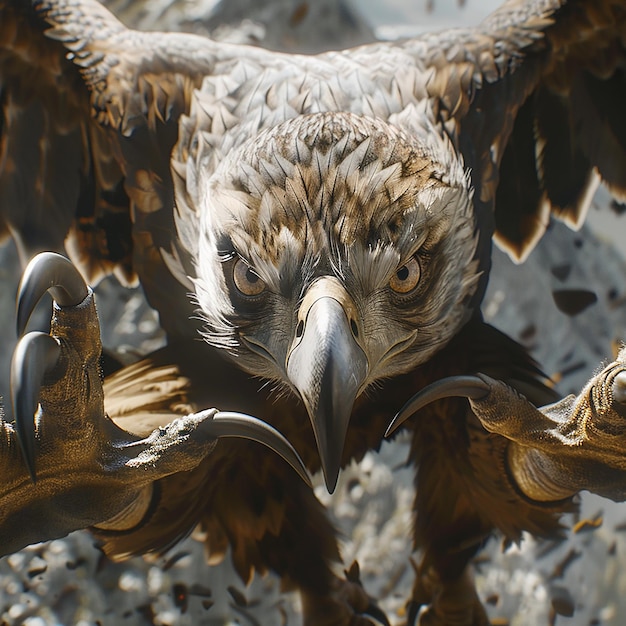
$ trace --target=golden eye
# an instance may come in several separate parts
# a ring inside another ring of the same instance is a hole
[[[257,296],[265,290],[265,284],[258,275],[254,272],[252,268],[245,263],[242,259],[238,259],[235,263],[233,270],[233,278],[236,288],[243,294],[247,296]]]
[[[414,256],[407,263],[398,268],[390,280],[389,284],[392,290],[398,293],[405,294],[413,290],[417,285],[419,281],[421,273],[419,262]]]

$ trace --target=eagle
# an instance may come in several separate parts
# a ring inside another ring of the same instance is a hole
[[[386,620],[351,570],[343,580],[332,568],[340,559],[335,531],[304,473],[321,471],[332,493],[342,467],[380,445],[385,433],[401,426],[410,433],[416,485],[414,543],[422,552],[407,610],[409,624],[488,624],[467,565],[494,530],[515,542],[525,530],[542,537],[558,534],[561,513],[575,509],[574,495],[585,488],[618,500],[625,498],[622,435],[626,401],[626,352],[594,376],[580,394],[560,401],[523,347],[483,321],[480,308],[489,276],[493,240],[519,262],[526,258],[555,216],[575,228],[582,223],[600,181],[618,198],[626,197],[626,125],[622,102],[626,87],[626,3],[622,0],[510,0],[478,26],[309,56],[273,52],[179,33],[146,33],[129,30],[95,0],[1,0],[0,13],[0,234],[13,237],[26,268],[18,298],[18,333],[23,334],[35,302],[49,289],[56,301],[50,334],[24,334],[13,361],[14,424],[4,424],[3,462],[12,469],[3,500],[12,495],[0,532],[4,551],[88,525],[112,558],[166,550],[200,524],[210,560],[220,559],[229,546],[236,570],[245,582],[256,572],[273,571],[301,594],[304,625],[360,625]],[[110,274],[126,285],[141,284],[167,335],[166,347],[99,380],[99,336],[91,286]],[[34,510],[43,522],[27,532],[20,523]]]

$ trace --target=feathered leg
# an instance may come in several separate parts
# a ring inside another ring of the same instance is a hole
[[[422,551],[412,598],[409,607],[409,623],[463,626],[482,626],[489,623],[473,584],[469,563],[494,530],[499,530],[508,540],[519,540],[523,529],[539,536],[550,536],[560,532],[558,520],[561,513],[574,507],[570,499],[552,503],[533,502],[520,493],[510,476],[507,465],[508,441],[502,436],[488,432],[469,408],[466,399],[444,398],[422,408],[410,423],[413,433],[411,459],[416,465],[416,514],[414,531],[415,545]],[[480,370],[499,375],[538,399],[551,396],[550,391],[544,386],[536,366],[519,345],[477,319],[445,350],[432,361],[420,380],[415,376],[416,387],[421,388],[427,378],[437,379],[442,372],[461,374]]]
[[[462,420],[455,425],[453,420],[441,419],[442,415],[435,415],[438,429],[416,428],[412,448],[412,458],[417,459],[414,538],[416,547],[421,548],[421,560],[417,568],[412,598],[409,607],[409,624],[415,623],[442,626],[482,626],[489,623],[475,590],[468,564],[490,535],[493,526],[476,511],[476,504],[466,483],[473,478],[467,433]]]

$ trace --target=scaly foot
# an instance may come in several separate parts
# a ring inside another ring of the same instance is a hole
[[[518,488],[530,499],[540,501],[554,501],[567,498],[581,490],[587,490],[617,501],[626,500],[626,347],[623,347],[615,360],[591,378],[578,396],[570,395],[556,403],[538,409],[524,397],[504,383],[484,375],[452,377],[436,382],[420,392],[401,409],[388,429],[388,435],[411,415],[430,402],[447,396],[463,396],[469,399],[471,409],[487,431],[499,434],[509,440],[507,461],[511,476]]]
[[[346,579],[335,578],[330,593],[324,595],[302,592],[303,616],[303,626],[373,626],[378,623],[384,626],[390,626],[387,617],[366,592],[360,580],[359,564],[355,561],[345,573]]]
[[[99,369],[101,349],[99,326],[93,294],[68,260],[57,254],[43,253],[33,259],[24,273],[18,296],[18,334],[23,333],[33,308],[45,291],[50,291],[55,301],[50,335],[34,331],[23,336],[15,349],[11,373],[12,402],[15,423],[0,422],[0,463],[2,470],[0,489],[0,555],[11,553],[31,543],[64,536],[70,532],[109,520],[141,504],[147,487],[154,481],[170,474],[194,468],[213,448],[220,437],[245,437],[267,445],[288,461],[308,483],[308,475],[297,453],[278,431],[254,417],[211,409],[179,417],[173,414],[171,423],[143,438],[130,434],[115,425],[104,413],[104,395]]]

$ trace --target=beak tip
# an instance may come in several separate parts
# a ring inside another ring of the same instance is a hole
[[[327,464],[323,464],[323,472],[325,484],[327,489],[328,493],[332,495],[335,491],[337,486],[340,469],[340,465],[338,464],[331,468],[328,467]]]
[[[337,480],[335,479],[336,480],[332,483],[327,480],[325,482],[327,490],[330,495],[334,494],[337,484]]]

